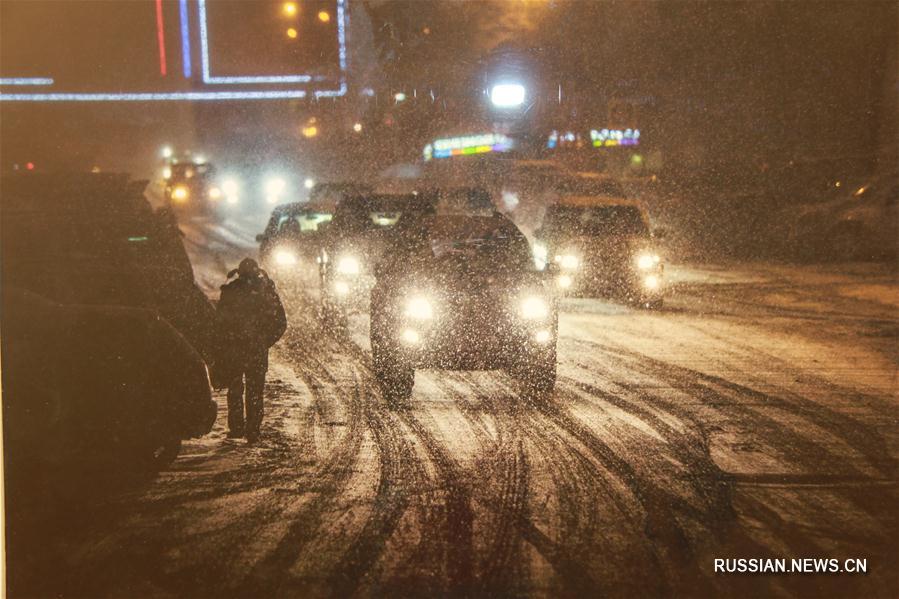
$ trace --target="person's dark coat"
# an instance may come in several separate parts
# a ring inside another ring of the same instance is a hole
[[[242,276],[222,286],[220,300],[217,308],[215,328],[217,352],[214,369],[214,384],[218,389],[225,386],[242,372],[261,367],[267,369],[268,349],[277,342],[286,330],[286,315],[273,283],[261,269],[256,276]]]

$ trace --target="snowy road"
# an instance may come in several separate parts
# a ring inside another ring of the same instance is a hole
[[[505,374],[421,371],[408,406],[389,409],[372,379],[363,317],[353,318],[349,338],[337,339],[321,330],[309,295],[283,287],[291,328],[272,354],[262,440],[254,447],[224,440],[224,397],[213,434],[186,444],[178,460],[155,480],[79,510],[46,543],[34,588],[75,596],[158,597],[411,595],[664,596],[754,595],[764,590],[786,595],[897,596],[899,552],[897,368],[899,364],[899,286],[896,275],[876,266],[794,267],[744,264],[727,267],[671,267],[675,293],[662,311],[649,312],[594,299],[565,300],[560,320],[559,383],[553,397],[539,401],[518,396]],[[715,575],[714,558],[867,558],[868,575]],[[185,230],[199,280],[211,290],[253,236],[195,224]]]

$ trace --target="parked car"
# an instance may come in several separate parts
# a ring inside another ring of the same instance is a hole
[[[107,457],[136,459],[157,466],[175,457],[182,439],[208,433],[215,417],[204,360],[212,355],[213,307],[195,284],[190,264],[170,213],[154,213],[141,193],[146,182],[132,182],[125,176],[84,174],[59,176],[45,175],[3,179],[0,199],[4,328],[3,345],[4,425],[14,455],[22,455],[21,447],[55,448],[42,453],[51,461],[79,459],[68,448],[102,447]]]

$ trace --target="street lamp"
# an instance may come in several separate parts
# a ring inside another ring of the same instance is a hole
[[[169,146],[164,146],[161,151],[163,158],[169,158],[173,155],[173,151],[171,147]]]
[[[311,189],[315,186],[315,181],[311,178],[306,178],[304,181],[304,187],[307,189]]]
[[[525,89],[523,85],[515,83],[510,83],[506,84],[498,84],[493,86],[490,93],[490,98],[493,105],[498,108],[515,108],[520,106],[524,103],[525,97]]]
[[[298,8],[296,2],[284,2],[283,7],[283,12],[288,16],[293,16],[297,14]]]

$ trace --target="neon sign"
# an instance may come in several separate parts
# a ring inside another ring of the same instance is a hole
[[[490,133],[486,134],[437,139],[431,144],[426,145],[423,152],[424,160],[428,160],[448,157],[480,154],[494,152],[504,152],[510,150],[514,145],[513,140],[506,135]]]
[[[0,36],[26,41],[5,54],[0,79],[0,102],[174,101],[259,100],[343,96],[347,90],[347,46],[346,42],[347,0],[333,0],[330,23],[316,21],[312,26],[323,32],[311,37],[317,46],[302,55],[306,68],[279,74],[297,63],[285,58],[280,48],[281,32],[275,33],[269,22],[243,18],[247,10],[258,12],[262,3],[213,3],[206,0],[179,0],[175,2],[154,1],[147,10],[143,3],[123,3],[134,7],[127,11],[128,28],[112,22],[106,6],[100,3],[73,3],[29,2],[20,4],[21,16],[12,9],[0,25]],[[68,55],[62,57],[28,47],[27,40],[44,38],[15,30],[24,23],[41,22],[43,14],[57,22],[73,24],[61,27],[55,47]],[[96,65],[90,80],[74,80],[75,70],[60,71],[59,65],[70,63],[73,52],[83,64]],[[147,31],[154,44],[148,48],[134,39],[133,31]],[[70,18],[58,11],[79,11]],[[84,37],[95,41],[91,44],[81,44]],[[246,38],[251,41],[238,44],[234,41]]]
[[[640,135],[640,130],[627,128],[623,130],[615,129],[590,130],[590,135],[593,147],[635,146],[639,145]]]

